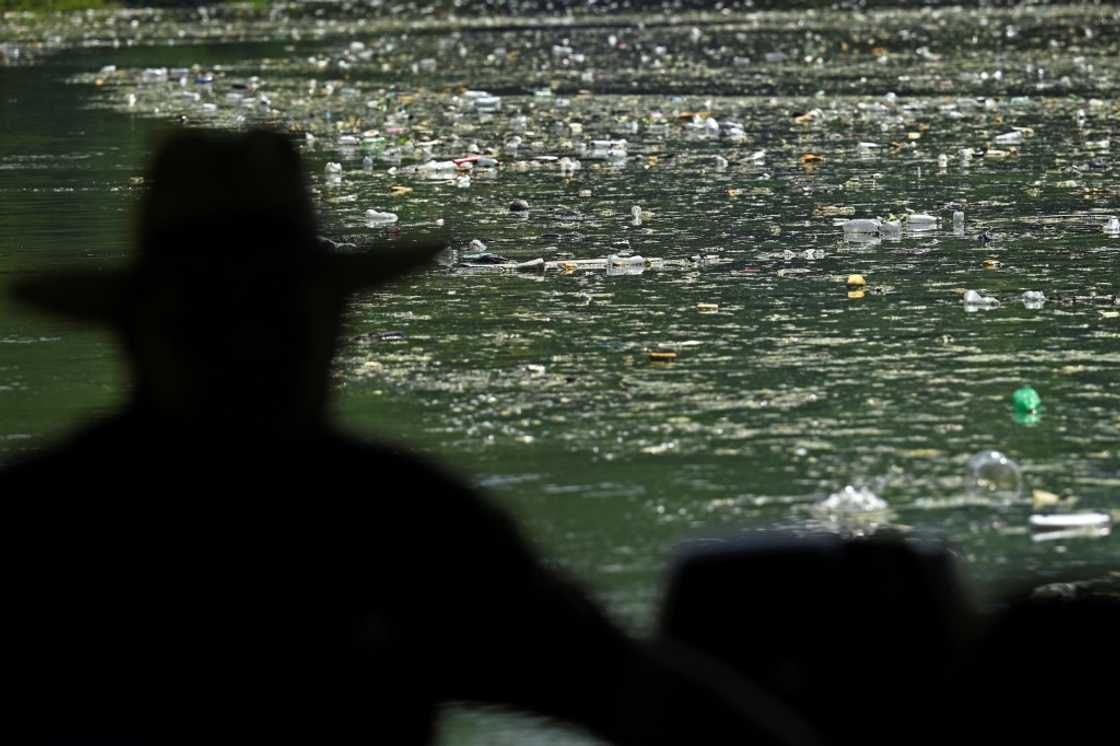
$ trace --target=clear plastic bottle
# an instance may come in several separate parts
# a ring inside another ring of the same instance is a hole
[[[908,215],[906,219],[906,226],[909,231],[923,231],[936,229],[939,221],[937,217],[927,214],[918,213]]]
[[[872,219],[856,219],[843,222],[843,229],[845,234],[878,234],[880,230],[880,221]]]

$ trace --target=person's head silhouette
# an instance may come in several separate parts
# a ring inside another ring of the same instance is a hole
[[[56,273],[25,281],[16,287],[17,296],[44,309],[113,324],[121,332],[135,375],[138,406],[186,425],[219,420],[227,424],[282,432],[316,423],[323,413],[329,367],[346,293],[394,277],[429,260],[441,247],[437,242],[387,245],[363,254],[332,254],[316,236],[316,222],[300,158],[286,136],[261,130],[239,135],[190,129],[167,136],[157,148],[144,180],[147,188],[137,216],[135,242],[139,253],[131,268],[121,273],[87,272]]]

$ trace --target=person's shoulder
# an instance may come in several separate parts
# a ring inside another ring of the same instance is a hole
[[[324,443],[334,457],[336,468],[357,470],[369,477],[405,477],[433,482],[441,482],[467,489],[471,489],[464,477],[420,452],[397,443],[356,437],[345,433],[332,432]]]
[[[406,514],[439,518],[442,526],[449,527],[471,527],[497,535],[518,533],[509,515],[480,488],[475,486],[462,474],[415,450],[389,442],[364,439],[334,432],[329,447],[337,476],[347,476],[346,483],[357,485],[358,494],[378,497],[378,510],[386,514]]]
[[[76,480],[88,475],[90,468],[102,462],[105,455],[116,451],[112,444],[121,424],[116,420],[104,420],[81,428],[62,437],[60,441],[41,450],[17,457],[0,466],[0,482],[10,486],[30,482]]]

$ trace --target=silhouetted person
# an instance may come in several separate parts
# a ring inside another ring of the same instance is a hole
[[[429,740],[438,705],[451,699],[503,704],[571,721],[617,743],[813,743],[813,738],[787,710],[710,660],[667,643],[643,643],[624,636],[581,591],[542,566],[504,514],[445,472],[398,448],[347,439],[324,421],[329,367],[346,293],[387,280],[427,261],[441,246],[399,243],[360,254],[336,255],[322,249],[298,156],[285,137],[260,131],[240,136],[193,131],[170,136],[153,157],[137,225],[138,257],[125,272],[59,273],[22,281],[16,294],[41,308],[110,324],[119,332],[135,378],[127,410],[88,428],[57,448],[0,473],[8,554],[6,679],[14,684],[6,707],[16,728],[61,743],[422,743]]]

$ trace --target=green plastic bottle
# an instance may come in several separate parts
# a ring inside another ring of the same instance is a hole
[[[1032,387],[1028,385],[1020,388],[1015,391],[1012,396],[1012,401],[1014,409],[1017,413],[1035,413],[1039,411],[1041,407],[1041,398],[1036,390]]]

